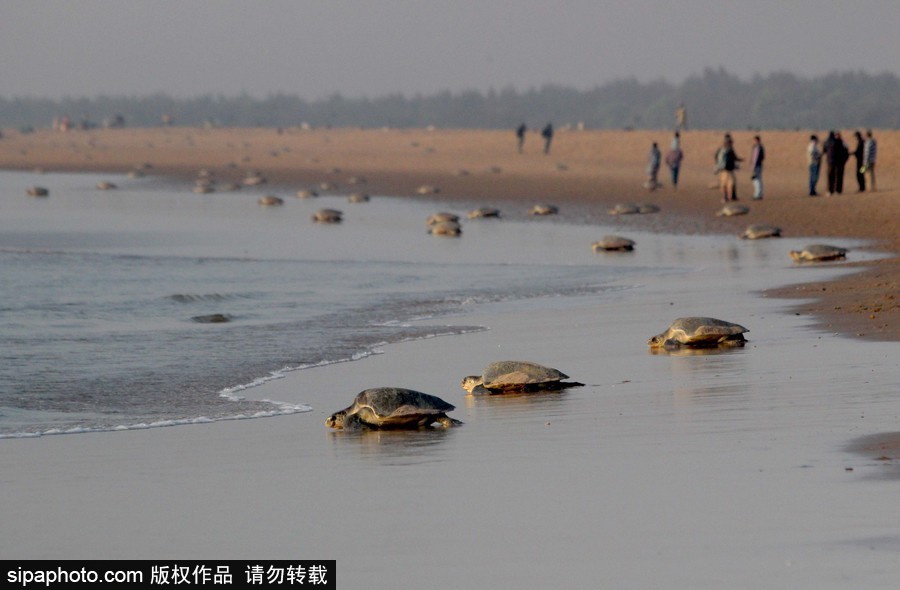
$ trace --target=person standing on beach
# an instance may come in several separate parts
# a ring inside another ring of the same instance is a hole
[[[864,192],[866,187],[864,169],[865,162],[864,155],[864,151],[865,141],[860,131],[856,130],[854,134],[856,141],[856,145],[854,150],[852,153],[855,159],[855,174],[858,187],[857,192]]]
[[[866,141],[864,147],[864,163],[865,173],[869,174],[870,186],[872,192],[876,192],[875,170],[875,166],[877,155],[877,143],[874,138],[872,130],[868,129],[866,133]]]
[[[516,130],[517,141],[518,149],[518,153],[523,153],[524,141],[527,128],[524,122]]]
[[[543,129],[541,133],[545,141],[544,154],[548,154],[550,150],[550,147],[553,136],[553,129],[552,124],[548,122],[546,126]]]
[[[667,153],[665,161],[670,170],[673,189],[677,191],[677,187],[681,162],[683,159],[683,152],[680,147],[680,134],[676,130],[670,149]]]
[[[647,177],[646,188],[651,191],[652,191],[659,187],[658,174],[661,163],[661,153],[656,142],[653,142],[650,150],[647,168]]]
[[[754,137],[750,159],[750,164],[752,168],[752,173],[751,178],[754,190],[752,199],[760,201],[763,197],[763,181],[762,177],[763,167],[763,163],[765,156],[765,151],[764,147],[761,143],[761,139],[759,135],[755,135]]]
[[[808,197],[818,196],[816,189],[819,176],[822,153],[819,146],[817,134],[810,135],[810,141],[807,148],[807,156],[809,172]]]
[[[722,147],[719,150],[716,155],[716,166],[719,176],[719,182],[722,193],[722,201],[725,202],[738,200],[736,193],[736,181],[734,172],[738,167],[738,162],[744,161],[734,151],[732,138],[730,133],[725,135]]]
[[[838,132],[831,130],[822,147],[822,151],[825,157],[828,189],[828,196],[842,193],[843,171],[848,156],[848,152]]]
[[[686,113],[686,109],[683,103],[680,103],[676,109],[675,114],[675,126],[678,131],[687,129]]]
[[[842,194],[846,163],[849,158],[849,151],[846,144],[843,140],[840,132],[835,132],[835,166],[836,170],[835,175],[835,187],[837,194]]]

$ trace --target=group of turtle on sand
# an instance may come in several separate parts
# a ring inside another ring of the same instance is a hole
[[[376,387],[359,392],[349,407],[332,414],[325,421],[326,426],[336,429],[366,428],[375,429],[407,429],[428,428],[435,424],[445,427],[459,426],[462,422],[446,415],[456,407],[436,396],[410,389],[394,387]],[[462,378],[461,387],[470,394],[494,395],[556,391],[585,384],[566,380],[570,377],[557,369],[526,361],[505,360],[492,363],[485,367],[480,375],[472,375]],[[748,329],[738,324],[710,317],[686,317],[676,319],[667,330],[650,338],[647,344],[652,348],[676,349],[681,347],[708,348],[743,346],[746,341],[743,335]]]

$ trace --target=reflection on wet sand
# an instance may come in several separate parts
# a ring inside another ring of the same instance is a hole
[[[900,432],[884,432],[852,439],[845,447],[845,451],[862,456],[866,459],[865,467],[868,468],[864,474],[868,477],[879,479],[900,479]],[[848,471],[856,469],[853,467],[847,467]]]
[[[377,459],[391,465],[418,465],[442,461],[444,457],[439,448],[452,436],[455,429],[437,428],[424,428],[416,430],[384,430],[361,428],[361,429],[328,431],[327,435],[336,456],[348,455],[352,458],[370,458]]]

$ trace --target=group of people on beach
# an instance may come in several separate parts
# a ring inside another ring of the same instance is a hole
[[[838,131],[831,130],[821,146],[817,135],[811,135],[807,150],[807,160],[809,168],[808,196],[818,196],[817,187],[822,159],[825,158],[828,195],[842,194],[846,164],[852,154],[855,160],[855,174],[858,186],[857,192],[864,192],[866,188],[866,177],[869,177],[869,189],[874,192],[876,188],[875,166],[877,157],[877,142],[870,128],[864,135],[858,130],[853,133],[857,144],[851,153]]]
[[[866,191],[866,179],[868,175],[870,191],[876,191],[875,168],[877,156],[877,143],[871,129],[863,136],[862,131],[855,131],[856,145],[852,153],[843,141],[839,131],[830,131],[824,143],[820,146],[817,135],[812,135],[807,150],[807,159],[809,167],[809,196],[818,196],[816,189],[819,177],[821,161],[825,159],[827,171],[828,195],[842,194],[845,166],[851,155],[855,158],[855,173],[859,192]],[[725,133],[722,145],[714,152],[714,172],[717,176],[723,202],[738,201],[735,172],[739,168],[739,163],[744,161],[735,151],[733,139],[730,133]],[[754,135],[749,162],[754,200],[761,200],[764,194],[763,169],[766,153],[760,135]],[[680,141],[680,130],[676,130],[664,161],[670,171],[672,187],[677,190],[680,169],[684,156]],[[646,188],[652,191],[662,186],[658,178],[663,158],[657,142],[653,142],[648,156]]]
[[[551,144],[553,136],[553,128],[552,123],[548,123],[541,131],[541,135],[544,140],[543,154],[549,154]],[[524,143],[528,126],[523,122],[516,130],[518,152],[523,154],[524,148]]]

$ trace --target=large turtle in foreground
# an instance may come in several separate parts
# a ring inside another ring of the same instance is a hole
[[[799,251],[790,251],[789,254],[794,261],[824,261],[842,259],[846,257],[847,249],[824,244],[812,244]]]
[[[556,369],[525,361],[501,361],[492,363],[485,368],[481,375],[466,376],[461,383],[462,388],[471,393],[492,394],[512,392],[520,392],[563,389],[570,387],[582,386],[582,383],[562,381],[570,377]]]
[[[340,429],[364,427],[379,429],[424,428],[436,423],[446,427],[461,425],[461,421],[448,417],[447,413],[456,408],[439,397],[408,389],[391,387],[378,387],[364,390],[358,394],[350,406],[329,416],[324,424],[331,428]]]
[[[664,348],[685,346],[698,348],[724,346],[743,346],[745,342],[743,334],[749,330],[741,325],[719,319],[707,317],[683,317],[675,320],[666,331],[650,338],[647,342],[651,348]]]

